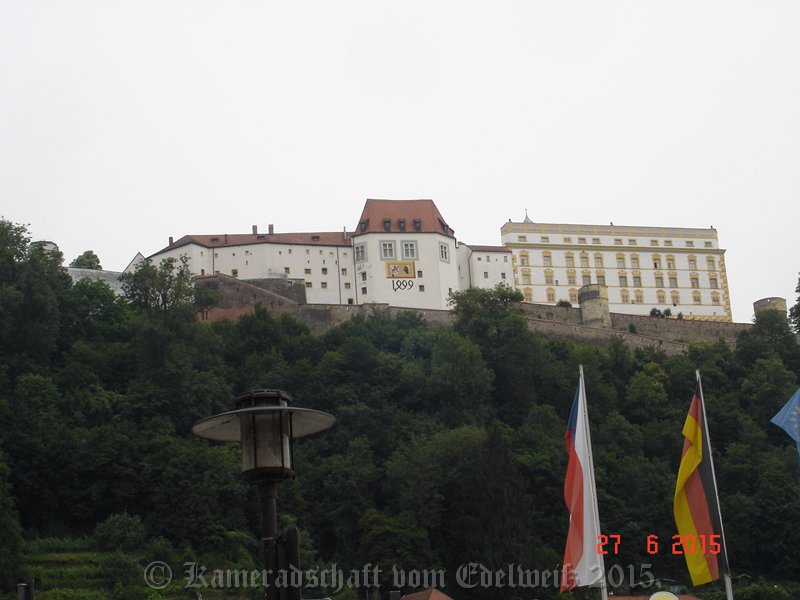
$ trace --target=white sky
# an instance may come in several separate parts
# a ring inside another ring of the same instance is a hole
[[[797,240],[800,199],[800,1],[751,1],[453,0],[400,1],[294,0],[0,0],[0,216],[29,225],[34,238],[58,242],[68,261],[93,248],[105,268],[121,270],[138,251],[150,254],[186,233],[245,233],[273,222],[277,232],[354,229],[366,198],[432,198],[462,242],[499,245],[501,224],[528,215],[537,222],[703,227],[715,226],[726,255],[735,321],[750,321],[754,299],[781,295],[794,305],[800,258]]]

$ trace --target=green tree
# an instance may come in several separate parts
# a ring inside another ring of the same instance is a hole
[[[795,291],[798,294],[797,301],[794,306],[789,309],[789,317],[791,322],[793,326],[794,332],[800,334],[800,277]]]
[[[111,515],[96,527],[94,533],[94,542],[97,547],[103,550],[133,551],[141,548],[144,544],[146,531],[139,515],[130,515],[126,512]]]
[[[487,417],[493,376],[475,343],[450,329],[444,329],[440,331],[432,351],[429,389],[435,402],[440,405],[440,412],[446,423],[455,424],[466,422],[482,422]]]
[[[92,250],[87,250],[72,261],[69,266],[75,268],[98,270],[102,270],[99,258]]]
[[[124,273],[120,278],[125,295],[133,306],[166,314],[172,311],[189,307],[194,308],[194,281],[188,265],[188,258],[184,254],[180,259],[170,258],[163,259],[157,267],[149,259],[140,263],[133,273]]]
[[[2,534],[0,538],[0,588],[9,588],[16,579],[22,539],[21,528],[15,508],[14,498],[9,480],[9,469],[4,460],[2,450],[0,450],[0,530]]]
[[[522,293],[501,283],[493,289],[473,288],[462,291],[451,292],[449,301],[456,319],[456,330],[465,333],[476,339],[485,339],[499,333],[500,324],[505,317],[512,313],[521,314],[520,304],[523,299]]]

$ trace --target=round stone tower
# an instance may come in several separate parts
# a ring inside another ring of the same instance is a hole
[[[606,285],[594,284],[582,286],[578,291],[578,297],[582,320],[583,324],[589,326],[596,327],[611,328],[611,321],[608,302],[608,291]]]
[[[785,298],[777,297],[770,297],[757,300],[753,305],[755,315],[766,310],[777,310],[787,314],[787,302]]]

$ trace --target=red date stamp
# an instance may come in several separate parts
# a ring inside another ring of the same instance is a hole
[[[671,545],[667,544],[671,549],[671,554],[676,555],[710,554],[715,555],[721,553],[720,535],[716,534],[707,535],[703,534],[693,535],[681,535],[677,534],[672,536]],[[597,553],[603,555],[618,555],[621,542],[621,534],[602,534],[598,536]],[[651,555],[659,554],[660,544],[658,536],[654,534],[649,534],[646,539],[646,552]]]

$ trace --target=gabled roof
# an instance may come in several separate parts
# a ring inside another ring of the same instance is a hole
[[[647,600],[651,597],[650,595],[638,596],[616,596],[616,595],[612,597],[616,600]],[[693,595],[688,595],[680,594],[676,596],[680,600],[701,600]]]
[[[454,232],[448,225],[432,200],[421,199],[417,200],[393,200],[367,199],[354,235],[369,233],[383,233],[388,231],[395,233],[435,233],[454,238]]]
[[[430,588],[420,592],[414,593],[403,596],[401,600],[453,600],[452,598],[435,588]]]
[[[351,246],[351,233],[337,232],[278,233],[236,234],[195,235],[186,235],[154,254],[159,254],[166,251],[192,244],[210,248],[272,243],[279,244],[331,246]]]

